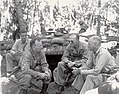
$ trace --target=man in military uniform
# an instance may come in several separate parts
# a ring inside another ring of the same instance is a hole
[[[86,63],[86,67],[87,67],[86,69],[82,69],[78,68],[74,70],[73,69],[73,74],[76,75],[77,75],[73,84],[73,86],[79,90],[80,90],[80,94],[85,94],[87,91],[99,86],[101,83],[105,81],[105,77],[104,75],[108,74],[112,75],[110,74],[117,72],[114,69],[114,68],[116,65],[114,57],[108,52],[105,48],[101,47],[101,38],[98,36],[93,36],[89,38],[88,43],[89,50],[93,53],[90,54],[90,57]],[[82,83],[82,87],[81,88],[79,84],[78,84],[81,80],[83,84]],[[78,85],[75,85],[76,84]]]
[[[18,80],[20,84],[20,86],[23,86],[24,88],[20,90],[23,91],[23,94],[28,94],[26,93],[28,88],[30,85],[31,79],[38,79],[43,81],[43,86],[40,94],[47,94],[47,89],[49,82],[50,84],[51,78],[51,72],[48,67],[49,66],[46,60],[45,54],[43,50],[42,44],[39,40],[35,38],[36,39],[32,39],[30,42],[30,49],[25,51],[22,56],[21,55],[20,61],[18,66],[20,66],[20,70],[16,73],[15,72],[15,76]]]
[[[70,44],[67,46],[65,51],[62,57],[62,61],[58,63],[58,65],[56,69],[54,71],[54,81],[59,85],[62,87],[69,84],[70,84],[70,81],[69,82],[68,84],[68,81],[71,77],[69,78],[67,78],[68,74],[68,73],[72,71],[68,71],[71,70],[73,70],[71,69],[75,66],[79,67],[85,65],[86,62],[88,58],[88,51],[87,47],[88,48],[86,44],[80,41],[79,40],[79,35],[77,34],[71,34],[69,37]],[[62,88],[58,91],[58,94],[60,94],[62,90]],[[69,79],[67,80],[66,82],[66,78],[67,79]]]
[[[20,39],[16,40],[13,46],[10,51],[10,53],[7,53],[6,56],[6,69],[7,73],[10,73],[13,69],[18,63],[23,52],[24,50],[25,52],[25,50],[30,48],[30,41],[27,37],[27,32],[23,30],[22,30],[20,34]]]

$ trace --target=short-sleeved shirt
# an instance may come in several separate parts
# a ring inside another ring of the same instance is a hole
[[[20,39],[16,40],[16,41],[13,46],[11,50],[12,51],[14,51],[14,53],[21,52],[25,51],[26,49],[30,49],[30,40],[28,38],[24,44],[22,43],[21,39]]]

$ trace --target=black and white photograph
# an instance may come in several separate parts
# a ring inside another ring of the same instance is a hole
[[[0,0],[0,94],[119,94],[119,0]]]

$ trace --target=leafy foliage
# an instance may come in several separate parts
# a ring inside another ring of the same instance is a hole
[[[53,9],[51,11],[52,6],[50,4],[48,0],[20,0],[20,3],[22,7],[23,14],[23,18],[26,24],[27,24],[27,28],[29,32],[30,36],[32,34],[36,34],[40,32],[42,33],[41,30],[49,25],[49,28],[54,23],[56,28],[57,22],[59,23],[64,25],[65,22],[65,26],[66,25],[70,24],[71,26],[76,24],[76,21],[80,21],[81,20],[85,22],[91,27],[97,24],[97,16],[98,0],[76,0],[77,5],[65,6],[61,6],[57,3],[58,4],[53,5]],[[7,39],[11,37],[9,36],[18,30],[19,30],[17,17],[16,12],[17,11],[15,6],[13,0],[1,0],[0,7],[0,27],[0,31],[4,33],[6,38]],[[114,0],[113,4],[111,1],[111,0],[110,1],[105,3],[106,4],[101,5],[101,8],[99,12],[102,19],[106,21],[108,21],[108,20],[105,15],[107,12],[108,11],[113,8],[113,11],[116,11],[117,14],[119,14],[119,2],[118,0]],[[57,21],[60,21],[55,18],[59,17],[61,22],[59,22]],[[51,15],[52,15],[53,19],[51,19]],[[42,26],[44,27],[40,28],[42,24]],[[60,0],[59,0],[60,2],[62,1]],[[53,10],[53,14],[50,13],[52,13]],[[72,23],[73,21],[73,25]]]

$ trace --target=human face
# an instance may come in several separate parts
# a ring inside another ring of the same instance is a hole
[[[78,39],[77,41],[76,35],[72,35],[69,37],[69,41],[74,44],[77,43]]]
[[[32,48],[35,54],[36,52],[36,54],[40,52],[41,52],[41,51],[43,47],[42,48],[42,43],[41,42],[36,40],[35,43],[36,44],[32,46]]]
[[[21,33],[20,37],[23,44],[24,43],[26,42],[27,34],[28,33]]]

